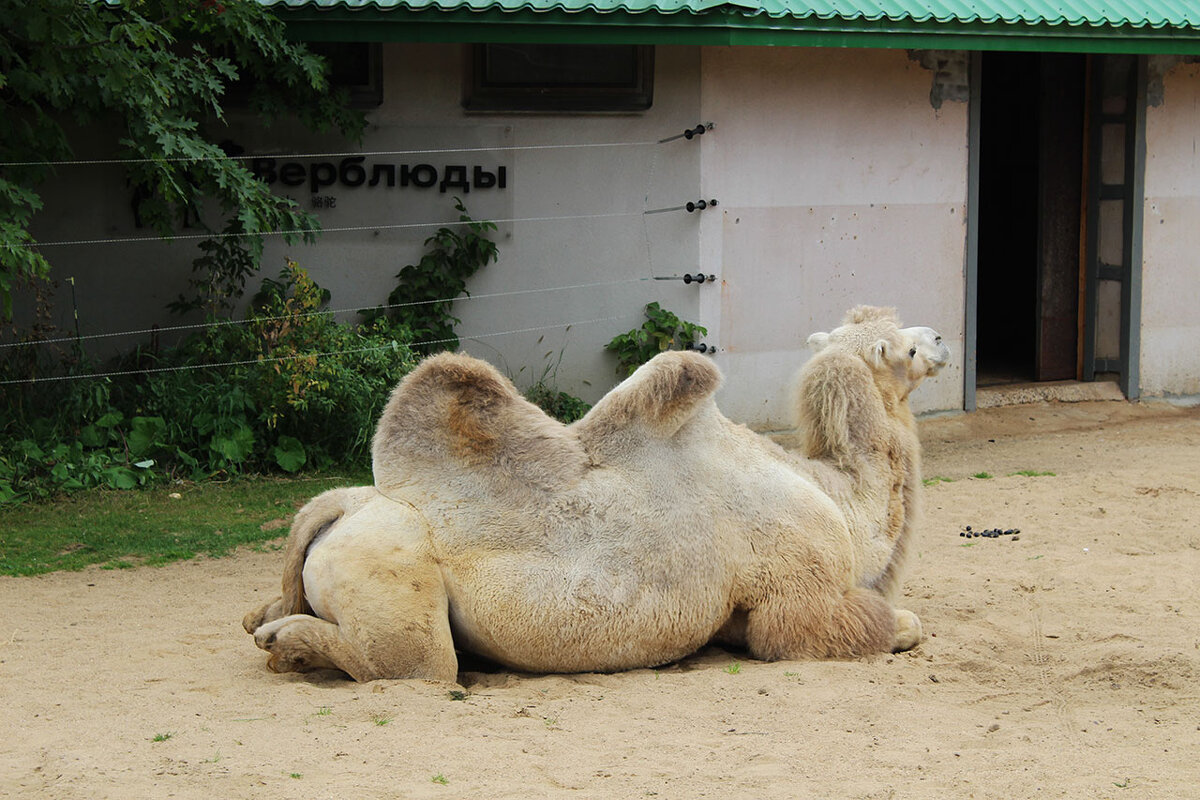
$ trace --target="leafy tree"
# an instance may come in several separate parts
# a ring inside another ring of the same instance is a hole
[[[273,195],[265,184],[255,179],[242,160],[229,157],[205,130],[224,120],[223,104],[228,86],[239,80],[250,87],[249,107],[266,125],[286,112],[314,131],[334,127],[355,140],[362,134],[363,117],[347,109],[345,95],[328,91],[325,61],[285,38],[283,23],[253,0],[0,0],[0,213],[0,318],[11,318],[13,289],[49,275],[50,265],[29,231],[30,220],[44,205],[37,189],[59,162],[73,158],[69,131],[95,122],[104,131],[114,131],[113,157],[124,162],[129,183],[138,188],[140,220],[165,238],[183,213],[210,220],[217,209],[224,229],[218,238],[230,257],[259,261],[263,233],[281,231],[291,239],[311,239],[318,227],[316,219],[289,200]],[[244,283],[244,270],[234,270]]]

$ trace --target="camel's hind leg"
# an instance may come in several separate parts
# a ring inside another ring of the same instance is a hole
[[[745,636],[747,645],[754,656],[768,660],[800,658],[846,658],[876,653],[906,650],[916,646],[921,638],[920,620],[911,612],[894,610],[880,594],[868,589],[852,588],[841,592],[834,589],[822,592],[819,598],[808,592],[803,596],[770,596],[747,613]]]
[[[393,570],[382,569],[371,579],[360,581],[339,606],[348,607],[335,623],[305,614],[289,615],[261,625],[254,633],[256,645],[272,654],[267,664],[274,672],[305,671],[324,668],[340,669],[359,681],[389,678],[421,678],[455,682],[457,678],[457,660],[450,632],[445,596],[440,590],[440,581],[423,581],[407,575],[400,577]]]

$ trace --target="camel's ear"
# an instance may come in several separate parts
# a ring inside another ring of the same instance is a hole
[[[829,343],[830,333],[818,332],[808,336],[807,343],[808,347],[815,353],[821,351]]]
[[[870,359],[872,366],[878,369],[885,366],[889,345],[885,339],[878,339],[870,349]]]

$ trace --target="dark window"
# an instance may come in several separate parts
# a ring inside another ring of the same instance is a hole
[[[382,101],[382,46],[378,43],[344,42],[309,42],[305,45],[311,51],[326,58],[330,65],[330,80],[332,87],[348,89],[352,106],[358,108],[378,107]]]
[[[371,108],[379,106],[382,101],[382,45],[378,43],[348,42],[306,42],[305,46],[312,52],[325,58],[330,68],[330,86],[335,89],[345,89],[349,93],[350,105],[355,108]],[[249,105],[252,77],[242,75],[229,86],[225,95],[225,105],[232,108],[243,107]]]
[[[502,44],[478,44],[471,47],[470,81],[463,106],[469,111],[488,112],[587,112],[642,111],[651,107],[653,96],[653,47],[632,45]]]

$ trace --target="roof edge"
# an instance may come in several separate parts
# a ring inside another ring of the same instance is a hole
[[[402,8],[321,9],[310,6],[274,9],[295,38],[313,41],[600,43],[889,48],[1159,54],[1200,54],[1200,28],[1073,25],[994,22],[948,22],[854,18],[783,18],[741,13],[725,7],[704,14],[582,10],[506,11],[495,7],[485,10],[414,10]]]

